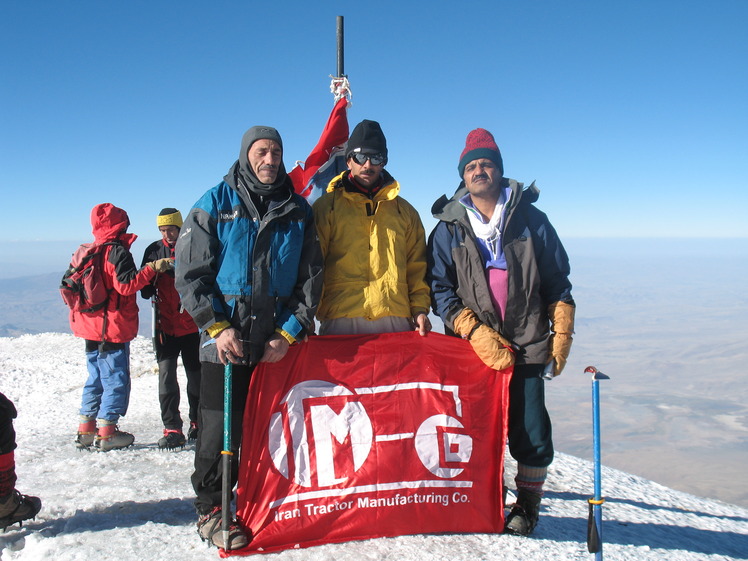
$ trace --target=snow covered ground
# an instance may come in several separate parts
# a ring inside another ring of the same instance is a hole
[[[140,337],[133,342],[131,363],[133,383],[130,411],[120,426],[137,437],[134,448],[107,453],[79,453],[72,444],[85,368],[82,342],[68,334],[42,334],[0,339],[0,389],[14,401],[20,413],[15,423],[19,446],[16,455],[19,491],[40,496],[44,506],[36,520],[0,533],[0,560],[73,560],[162,561],[169,558],[183,561],[217,559],[217,550],[205,546],[196,535],[190,482],[193,454],[191,446],[177,452],[160,452],[155,445],[161,431],[157,394],[157,377],[149,340]],[[604,558],[611,560],[715,560],[748,559],[748,510],[672,490],[642,478],[607,468],[603,470]],[[468,535],[411,536],[332,545],[264,556],[280,560],[424,560],[567,560],[595,558],[585,548],[587,502],[592,490],[592,467],[589,461],[559,453],[551,471],[539,525],[532,538],[480,534]]]

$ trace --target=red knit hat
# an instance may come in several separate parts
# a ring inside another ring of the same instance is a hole
[[[458,166],[460,177],[463,177],[465,166],[470,162],[477,159],[484,158],[491,160],[497,165],[502,176],[503,176],[503,161],[498,147],[492,134],[488,131],[482,128],[478,128],[473,130],[467,135],[465,148],[461,154]]]

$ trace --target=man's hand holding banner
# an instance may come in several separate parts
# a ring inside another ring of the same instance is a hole
[[[510,369],[497,372],[485,366],[464,340],[435,333],[422,337],[415,332],[377,335],[310,337],[308,342],[291,347],[286,357],[276,364],[262,363],[253,374],[246,409],[237,500],[237,519],[255,535],[248,548],[237,553],[267,552],[334,542],[421,533],[497,533],[503,530],[504,519],[501,492]]]

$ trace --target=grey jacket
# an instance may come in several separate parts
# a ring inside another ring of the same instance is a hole
[[[428,276],[434,310],[442,319],[448,332],[452,333],[454,318],[466,307],[474,311],[482,321],[511,341],[517,348],[516,360],[517,364],[538,364],[547,362],[550,327],[548,308],[550,304],[560,301],[574,304],[571,294],[570,271],[568,256],[547,216],[532,205],[538,198],[539,191],[533,183],[526,190],[521,183],[504,178],[501,187],[511,189],[502,241],[507,264],[508,282],[507,308],[503,321],[495,310],[491,299],[483,260],[465,210],[459,199],[469,193],[462,182],[451,200],[444,195],[432,206],[432,213],[439,222],[429,237]]]

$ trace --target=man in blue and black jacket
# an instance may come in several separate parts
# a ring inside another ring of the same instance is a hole
[[[233,363],[232,488],[236,483],[242,418],[250,377],[258,362],[278,362],[284,357],[290,345],[303,340],[313,329],[313,321],[322,288],[322,259],[311,208],[304,199],[295,193],[282,161],[283,147],[279,133],[272,127],[256,126],[247,131],[242,140],[239,157],[220,184],[206,192],[192,209],[184,222],[176,248],[176,286],[183,304],[201,331],[200,357],[202,365],[199,431],[192,482],[197,496],[195,504],[199,515],[198,530],[201,537],[224,549],[241,549],[250,540],[235,523],[225,544],[221,530],[221,456],[223,433],[223,390],[224,364]]]

